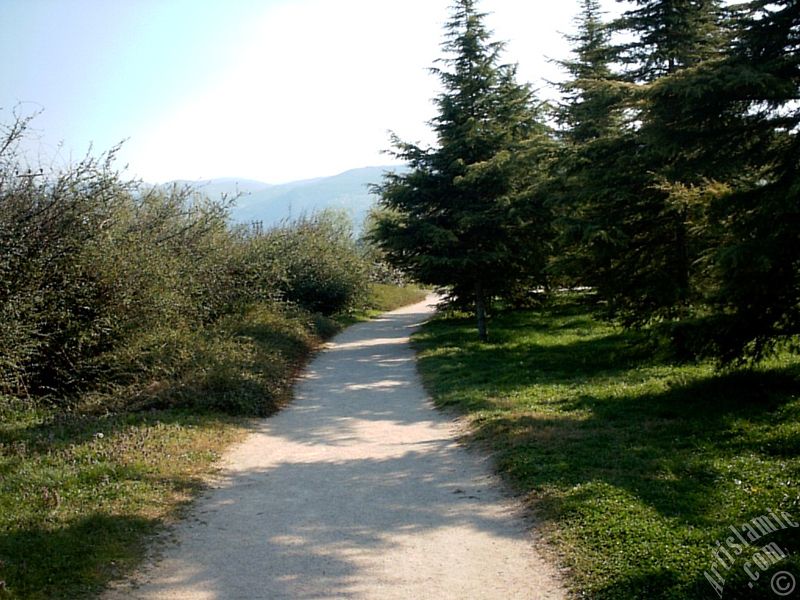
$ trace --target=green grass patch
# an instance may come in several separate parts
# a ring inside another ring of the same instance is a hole
[[[217,414],[192,414],[186,411],[166,410],[104,417],[54,414],[47,411],[21,410],[6,400],[0,434],[0,576],[4,584],[0,597],[38,599],[91,597],[108,579],[127,573],[143,556],[146,539],[164,523],[178,516],[181,507],[201,488],[202,478],[226,446],[243,435],[244,429],[237,420]]]
[[[425,300],[426,295],[426,291],[418,287],[411,285],[400,286],[385,284],[370,284],[369,299],[367,303],[367,308],[375,311],[382,312],[390,311]]]
[[[429,322],[415,338],[423,380],[439,406],[456,408],[469,416],[473,438],[489,445],[496,455],[498,467],[511,483],[528,496],[554,555],[570,570],[574,591],[583,597],[616,599],[639,598],[716,598],[705,572],[721,584],[723,598],[772,597],[771,578],[778,570],[790,571],[800,580],[800,529],[789,526],[739,548],[739,555],[726,540],[743,524],[772,510],[785,512],[800,523],[800,358],[786,354],[749,371],[717,372],[711,364],[677,364],[660,357],[645,333],[626,332],[594,318],[585,298],[568,295],[541,310],[499,314],[491,321],[491,343],[478,344],[472,319],[442,318]],[[775,541],[788,556],[768,569],[758,569],[756,551]],[[717,540],[731,556],[718,552]]]

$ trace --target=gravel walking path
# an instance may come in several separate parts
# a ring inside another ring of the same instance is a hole
[[[503,494],[486,458],[458,444],[456,423],[433,408],[420,384],[407,336],[431,313],[430,300],[352,327],[335,338],[311,363],[296,388],[295,401],[282,412],[260,423],[255,432],[226,456],[222,476],[196,503],[189,517],[172,531],[175,541],[166,545],[157,561],[144,569],[133,581],[118,585],[105,598],[226,600],[351,598],[356,599],[503,599],[564,598],[564,593],[555,571],[540,558],[518,505]]]

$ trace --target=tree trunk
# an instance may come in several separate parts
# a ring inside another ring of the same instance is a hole
[[[478,282],[475,287],[475,299],[478,335],[480,341],[484,342],[488,341],[488,337],[486,319],[486,299],[482,284]]]

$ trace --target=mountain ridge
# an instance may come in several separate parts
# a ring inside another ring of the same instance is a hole
[[[224,196],[235,199],[230,211],[230,218],[233,223],[246,223],[259,222],[266,228],[290,219],[327,209],[344,210],[353,221],[355,228],[359,229],[369,209],[375,205],[378,197],[370,191],[369,185],[380,184],[386,171],[402,172],[408,169],[402,165],[385,165],[353,168],[332,176],[311,178],[279,184],[275,184],[244,178],[226,177],[194,181],[178,180],[169,184],[188,185],[212,198]]]

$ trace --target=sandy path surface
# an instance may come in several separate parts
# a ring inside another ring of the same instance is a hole
[[[237,600],[346,598],[361,599],[528,599],[565,597],[554,571],[536,553],[533,540],[516,504],[503,495],[486,459],[458,445],[453,420],[435,411],[421,388],[407,336],[431,313],[427,301],[352,327],[338,336],[313,360],[296,389],[296,401],[279,414],[260,423],[255,432],[226,456],[222,477],[197,501],[190,516],[172,531],[175,541],[164,546],[158,561],[142,570],[135,580],[118,586],[104,598]]]

